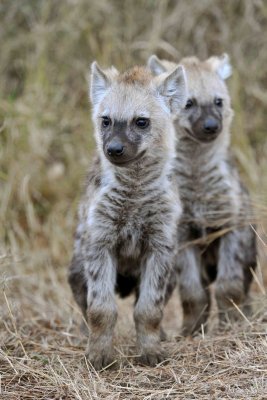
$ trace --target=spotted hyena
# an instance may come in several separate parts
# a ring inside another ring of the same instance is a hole
[[[173,167],[175,159],[175,133],[172,114],[184,106],[187,98],[185,77],[183,67],[179,66],[171,72],[155,78],[147,68],[136,67],[122,74],[112,70],[102,71],[97,64],[92,63],[90,95],[93,108],[94,129],[97,148],[97,158],[88,175],[85,192],[79,208],[79,221],[76,234],[74,253],[70,269],[69,280],[75,299],[81,308],[89,327],[88,358],[95,368],[102,368],[112,360],[112,336],[117,317],[115,297],[116,288],[123,296],[135,289],[137,297],[134,312],[134,317],[142,363],[154,365],[164,359],[160,343],[160,326],[165,302],[176,282],[175,274],[173,269],[175,250],[177,246],[177,225],[181,212],[181,207]]]
[[[225,81],[231,74],[231,67],[228,56],[225,54],[220,57],[212,57],[203,62],[194,57],[182,59],[181,63],[185,69],[188,81],[188,97],[186,105],[182,111],[177,112],[176,131],[178,139],[176,162],[177,180],[183,208],[183,214],[179,224],[178,235],[180,250],[177,262],[180,275],[180,292],[184,313],[183,334],[189,334],[200,329],[202,324],[206,323],[210,307],[210,283],[215,281],[215,293],[221,322],[239,316],[233,302],[245,312],[249,311],[248,293],[252,278],[251,270],[256,268],[256,239],[251,225],[252,215],[248,193],[240,179],[231,154],[230,141],[230,126],[233,114]],[[172,70],[177,65],[167,61],[160,61],[155,55],[149,59],[149,66],[156,75]]]

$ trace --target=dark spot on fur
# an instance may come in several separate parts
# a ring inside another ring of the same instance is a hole
[[[157,288],[160,292],[161,291],[164,289],[165,285],[165,280],[164,278],[166,277],[160,277],[158,281]]]
[[[235,253],[234,256],[234,261],[240,264],[244,263],[243,262],[243,258],[241,254],[237,253]]]
[[[81,233],[77,231],[75,233],[75,240],[80,240],[81,236]]]
[[[98,311],[90,311],[88,317],[89,315],[89,320],[93,328],[100,328],[104,325],[105,321],[105,319],[104,314]]]
[[[101,185],[101,180],[100,176],[96,176],[94,182],[96,187],[100,187]]]
[[[163,296],[160,296],[156,298],[154,302],[155,306],[158,306],[163,303]]]
[[[96,281],[98,279],[99,275],[99,270],[89,270],[89,273],[93,281]]]

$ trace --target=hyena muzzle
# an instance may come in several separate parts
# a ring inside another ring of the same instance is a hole
[[[142,362],[153,366],[164,358],[160,342],[160,325],[165,303],[176,283],[176,275],[174,269],[174,260],[177,243],[177,223],[182,211],[173,168],[175,160],[175,132],[173,124],[173,114],[175,110],[184,107],[187,96],[184,69],[179,66],[171,72],[155,78],[147,68],[136,67],[122,74],[118,73],[115,69],[103,71],[93,62],[92,67],[90,96],[93,106],[93,122],[98,156],[88,175],[85,193],[79,209],[79,221],[76,235],[74,252],[70,269],[69,280],[75,299],[81,308],[89,328],[88,358],[94,367],[98,369],[107,365],[113,360],[112,343],[113,332],[117,317],[117,309],[115,299],[116,287],[123,296],[128,294],[135,288],[137,297],[134,312],[134,317]]]
[[[230,148],[230,125],[233,114],[225,81],[231,74],[231,67],[228,56],[225,54],[220,57],[212,57],[203,62],[194,57],[187,58],[180,60],[186,71],[188,86],[188,98],[185,108],[177,111],[176,128],[177,140],[176,170],[178,187],[183,208],[183,214],[178,227],[178,238],[180,249],[177,263],[180,276],[180,292],[184,313],[183,334],[190,334],[206,325],[210,307],[210,295],[209,284],[215,281],[215,293],[221,322],[238,317],[242,314],[238,311],[240,307],[247,314],[250,310],[248,293],[252,279],[252,272],[256,267],[256,238],[252,228],[253,216],[248,193],[241,181],[233,161]],[[154,74],[159,75],[176,67],[174,63],[159,60],[155,55],[149,59],[149,65]]]

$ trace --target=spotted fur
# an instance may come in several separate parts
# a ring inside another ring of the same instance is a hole
[[[176,275],[174,269],[174,258],[177,245],[177,223],[182,211],[173,169],[175,158],[175,132],[171,115],[173,103],[179,108],[184,106],[186,98],[185,80],[182,68],[157,79],[145,68],[137,67],[122,74],[102,71],[97,65],[93,63],[91,81],[91,100],[93,104],[93,117],[98,156],[88,175],[85,191],[79,210],[79,221],[76,233],[74,252],[69,275],[69,281],[75,297],[87,321],[89,328],[88,358],[95,368],[100,368],[108,364],[112,359],[112,342],[113,332],[117,317],[115,294],[116,288],[124,297],[134,290],[137,296],[134,313],[138,341],[142,362],[154,365],[163,358],[160,342],[160,326],[164,305],[176,284]],[[141,118],[143,126],[141,130],[136,121]]]
[[[230,102],[230,97],[224,80],[231,75],[231,67],[227,54],[220,57],[212,57],[202,63],[195,56],[181,60],[186,72],[188,83],[189,106],[177,113],[176,130],[178,140],[177,145],[176,166],[177,180],[183,208],[183,214],[179,224],[178,235],[180,250],[177,262],[180,275],[180,291],[184,312],[183,334],[189,334],[200,329],[202,324],[206,324],[210,307],[210,296],[209,285],[215,280],[215,291],[221,322],[229,317],[236,318],[239,314],[233,306],[233,302],[245,312],[249,311],[249,301],[248,294],[252,277],[251,270],[256,268],[256,242],[254,233],[250,225],[253,219],[248,192],[241,181],[231,153],[230,142],[230,126],[233,114]],[[175,64],[165,61],[160,61],[153,55],[149,61],[151,69],[157,74],[173,70]],[[206,121],[215,121],[216,131],[211,133],[204,129]]]

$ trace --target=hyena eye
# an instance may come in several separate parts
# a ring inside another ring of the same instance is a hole
[[[148,127],[150,123],[150,120],[147,118],[143,118],[139,117],[141,118],[137,118],[135,121],[136,126],[141,129],[144,129]]]
[[[105,128],[106,128],[111,125],[111,119],[109,117],[105,116],[103,116],[102,119],[102,127]]]
[[[188,99],[186,104],[185,109],[190,109],[193,105],[193,100],[192,99]]]
[[[214,102],[216,106],[221,107],[223,106],[223,99],[221,98],[215,98]]]

